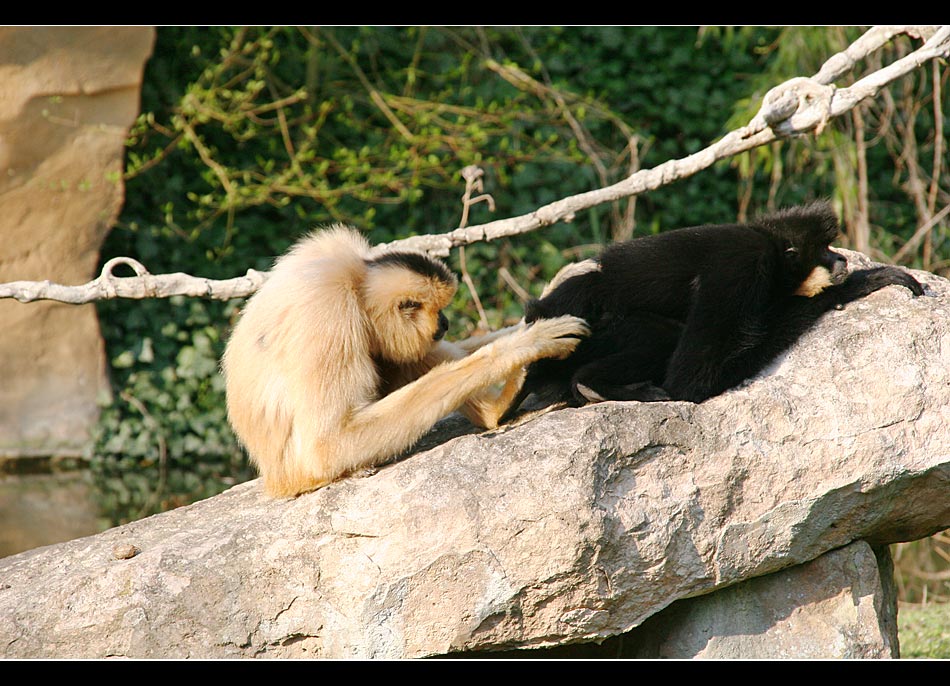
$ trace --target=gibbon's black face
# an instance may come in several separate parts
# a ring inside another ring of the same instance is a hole
[[[847,259],[830,248],[830,244],[838,237],[840,230],[837,218],[830,206],[824,203],[815,203],[807,206],[789,208],[769,216],[760,218],[753,223],[766,231],[784,247],[785,262],[783,271],[786,282],[795,295],[813,297],[828,287],[842,284],[848,278]]]
[[[800,251],[795,248],[786,249],[786,254],[788,273],[796,275],[796,279],[799,283],[794,290],[794,294],[806,297],[814,297],[826,288],[842,284],[848,277],[847,261],[845,257],[825,246],[811,252]]]
[[[448,319],[441,310],[438,314],[438,327],[433,337],[434,342],[442,339],[448,330]]]
[[[829,271],[832,285],[838,285],[844,282],[848,276],[847,262],[846,258],[833,250],[828,249],[825,253],[823,261],[825,266]]]

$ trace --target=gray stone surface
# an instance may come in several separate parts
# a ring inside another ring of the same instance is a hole
[[[810,561],[859,539],[877,545],[921,538],[950,526],[950,328],[947,281],[922,274],[933,296],[917,299],[893,286],[828,317],[758,380],[699,405],[687,403],[610,403],[550,412],[494,432],[460,435],[362,478],[350,478],[290,501],[268,500],[255,480],[210,499],[92,536],[0,559],[0,657],[323,657],[398,658],[600,641],[626,632],[679,599],[697,596]],[[132,558],[116,559],[112,550],[121,544],[141,551]]]
[[[121,179],[125,138],[138,112],[142,72],[154,39],[153,27],[8,27],[0,27],[0,180],[3,210],[0,220],[0,282],[47,279],[63,284],[80,284],[94,278],[99,248],[121,207],[125,190]],[[0,344],[0,456],[77,455],[88,444],[88,432],[98,415],[97,394],[107,391],[104,353],[94,305],[77,306],[48,302],[22,304],[10,299],[0,301],[3,334]]]
[[[889,581],[892,569],[887,548],[879,549],[885,572],[883,576],[875,553],[867,543],[859,541],[798,566],[746,581],[710,594],[678,601],[634,630],[628,638],[625,656],[638,658],[715,659],[863,659],[899,657],[896,617],[896,595]]]

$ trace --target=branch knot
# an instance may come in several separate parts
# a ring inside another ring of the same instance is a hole
[[[836,90],[835,85],[824,85],[810,78],[804,77],[795,77],[766,92],[759,114],[773,131],[779,136],[795,136],[802,135],[814,129],[816,134],[820,134],[830,118],[832,101]]]

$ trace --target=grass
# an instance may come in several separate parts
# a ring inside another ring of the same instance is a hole
[[[935,603],[923,605],[900,603],[898,613],[898,631],[901,659],[950,659],[950,603]]]
[[[896,545],[892,547],[899,604],[898,615],[898,632],[901,659],[950,659],[950,529],[925,539]]]

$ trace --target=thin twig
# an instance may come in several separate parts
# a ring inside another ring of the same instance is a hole
[[[126,390],[120,392],[120,397],[139,411],[147,425],[156,430],[159,455],[158,457],[159,475],[158,483],[142,507],[135,519],[143,517],[146,513],[149,507],[159,499],[164,490],[167,479],[167,443],[159,428],[159,424],[149,412],[143,403]]]
[[[477,202],[486,201],[491,211],[495,209],[493,198],[488,194],[484,194],[482,180],[483,170],[476,166],[471,165],[464,167],[461,173],[465,181],[466,185],[462,198],[462,215],[459,226],[464,227],[467,223],[470,206]],[[463,281],[469,289],[476,307],[479,317],[479,327],[484,330],[488,330],[489,326],[486,314],[479,297],[474,283],[467,268],[465,249],[462,245],[459,249],[460,269]],[[474,191],[482,194],[474,198],[471,196]]]
[[[946,205],[943,209],[920,226],[913,235],[897,252],[893,258],[893,263],[898,264],[911,251],[915,249],[926,233],[938,222],[944,217],[950,214],[950,205]]]

